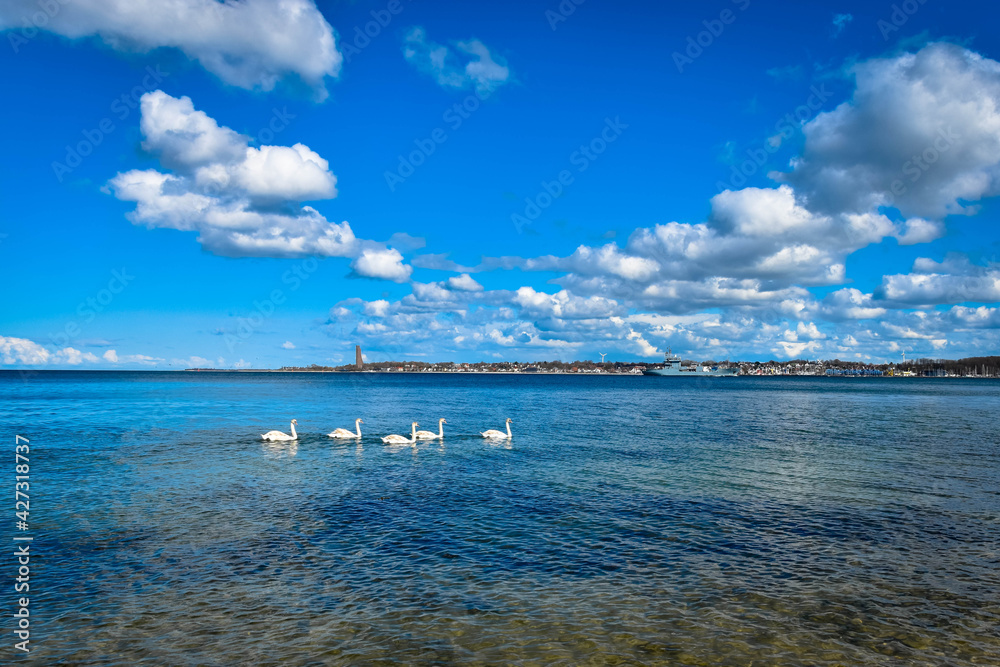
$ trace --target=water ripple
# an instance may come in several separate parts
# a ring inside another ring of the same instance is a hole
[[[993,426],[1000,404],[1000,386],[983,382],[855,382],[742,379],[700,386],[634,378],[335,376],[140,374],[45,374],[28,384],[0,373],[0,411],[6,423],[32,437],[33,612],[36,646],[27,662],[79,664],[242,664],[782,665],[993,664],[1000,662],[1000,464],[1000,442]],[[445,442],[386,448],[374,434],[396,432],[414,418],[430,423],[438,415],[450,422]],[[331,442],[325,431],[363,415],[370,432],[360,443]],[[295,416],[304,434],[297,443],[262,443],[258,434]],[[516,438],[499,446],[474,434],[513,416]]]

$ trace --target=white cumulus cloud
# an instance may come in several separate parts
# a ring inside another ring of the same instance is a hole
[[[80,350],[70,346],[52,350],[31,340],[23,338],[0,336],[0,362],[4,365],[37,366],[78,366],[84,363],[98,363],[101,359],[91,352]]]
[[[819,307],[820,313],[829,320],[838,321],[846,319],[858,320],[863,319],[871,319],[880,317],[886,313],[886,309],[875,304],[871,294],[866,294],[855,288],[845,288],[828,294],[822,301]]]
[[[803,196],[812,210],[827,212],[867,212],[884,205],[896,206],[905,216],[938,219],[948,214],[965,212],[970,203],[1000,193],[1000,63],[962,47],[946,43],[933,43],[916,52],[865,61],[853,66],[856,88],[853,99],[823,113],[804,125],[805,144],[803,156],[792,163],[792,171],[782,177]]]
[[[198,232],[198,241],[207,250],[222,256],[300,257],[313,255],[357,258],[354,267],[356,274],[405,282],[413,268],[403,264],[400,253],[379,243],[358,239],[347,222],[331,222],[312,206],[302,205],[303,201],[336,197],[336,177],[330,170],[328,161],[300,142],[291,146],[249,146],[249,138],[221,125],[197,108],[188,97],[175,98],[159,90],[142,96],[140,125],[144,148],[157,157],[172,173],[149,169],[118,173],[105,188],[120,200],[135,202],[136,208],[127,216],[135,225]]]
[[[475,280],[467,273],[463,273],[458,276],[448,277],[447,284],[450,289],[462,291],[474,292],[483,291],[483,286]]]
[[[30,340],[21,338],[0,336],[0,360],[6,365],[39,365],[47,363],[51,357],[51,353],[44,347]]]
[[[316,90],[320,97],[325,96],[324,78],[338,76],[343,56],[337,49],[333,30],[312,0],[248,0],[220,2],[212,0],[59,0],[56,11],[50,14],[42,29],[70,38],[98,37],[113,49],[124,52],[146,52],[161,48],[176,48],[227,83],[241,88],[271,90],[280,79],[294,75]],[[38,12],[43,5],[35,0],[6,0],[0,6],[0,29],[22,28],[22,20]]]
[[[403,263],[403,258],[400,252],[392,248],[379,249],[369,248],[362,251],[351,263],[351,267],[357,275],[363,277],[383,279],[398,282],[406,282],[412,273],[412,267]]]
[[[913,306],[927,306],[941,304],[957,304],[965,302],[1000,302],[1000,268],[985,268],[971,275],[961,275],[930,273],[920,273],[900,274],[884,276],[882,282],[876,289],[874,293],[876,297],[884,301]]]

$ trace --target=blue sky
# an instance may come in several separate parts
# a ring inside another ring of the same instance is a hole
[[[170,0],[115,9],[110,3],[15,0],[0,8],[5,144],[0,250],[5,305],[0,315],[0,363],[6,367],[97,368],[269,367],[349,362],[358,343],[369,359],[488,360],[658,359],[667,346],[698,359],[842,358],[881,361],[915,356],[954,357],[997,353],[1000,324],[1000,238],[996,197],[1000,189],[1000,47],[994,30],[1000,9],[975,2],[801,3],[746,0],[697,3],[521,2],[459,4],[416,0],[346,2]]]

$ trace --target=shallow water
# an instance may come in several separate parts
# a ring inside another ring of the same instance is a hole
[[[678,378],[456,375],[129,373],[41,373],[25,382],[16,371],[0,373],[0,411],[12,459],[15,432],[31,439],[32,652],[20,662],[44,664],[322,664],[979,665],[1000,663],[1000,434],[1000,382],[946,379]],[[391,448],[376,435],[407,433],[412,420],[433,431],[440,416],[448,419],[445,442]],[[514,419],[512,442],[493,445],[475,434],[508,418]],[[299,443],[262,443],[260,432],[287,428],[292,416],[299,420]],[[362,443],[332,441],[326,432],[364,417]],[[16,597],[5,584],[4,606],[13,609]]]

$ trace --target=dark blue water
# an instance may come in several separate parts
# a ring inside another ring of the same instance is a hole
[[[98,373],[50,373],[24,379],[17,373],[0,373],[0,408],[12,475],[15,433],[31,439],[32,653],[21,661],[40,664],[405,664],[977,665],[1000,664],[1000,434],[1000,382],[968,380],[761,378],[684,379],[625,377],[465,375]],[[412,420],[433,431],[439,417],[447,418],[445,441],[391,448],[376,436],[408,432]],[[301,438],[295,443],[262,443],[259,433],[287,427],[296,417]],[[364,418],[362,442],[330,440],[325,433]],[[514,419],[511,442],[486,442],[477,431],[502,427],[506,417]],[[14,610],[17,595],[4,583],[3,608]],[[14,536],[12,508],[4,530]]]

